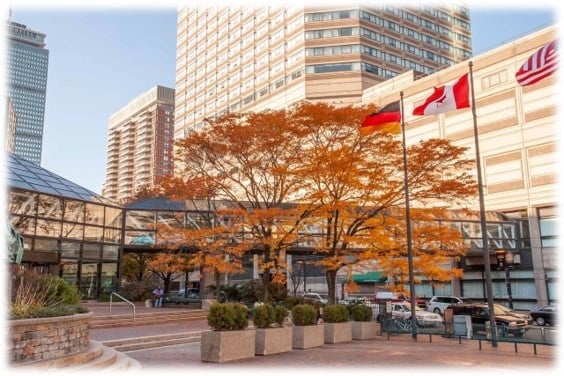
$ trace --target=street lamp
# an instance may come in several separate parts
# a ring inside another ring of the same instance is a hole
[[[295,263],[301,265],[303,276],[303,283],[304,285],[303,290],[305,296],[306,290],[306,275],[307,277],[306,271],[306,267],[307,263],[305,259],[297,259]]]
[[[510,269],[512,269],[514,264],[514,256],[513,252],[503,249],[498,249],[495,251],[497,262],[498,267],[505,270],[505,280],[508,296],[508,305],[510,309],[513,309],[512,294],[510,279]]]

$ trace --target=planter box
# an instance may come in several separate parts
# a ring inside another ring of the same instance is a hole
[[[247,330],[223,331],[203,331],[201,337],[201,360],[204,362],[212,362],[221,363],[254,357],[255,353],[255,329],[245,329]]]
[[[292,327],[280,327],[278,328],[272,328],[256,329],[255,355],[267,355],[279,353],[288,352],[292,350],[292,337],[293,331]]]
[[[324,342],[324,325],[311,325],[307,326],[293,326],[292,347],[294,349],[304,349],[323,346]]]
[[[352,339],[352,335],[351,322],[331,323],[324,323],[324,342],[328,344],[332,344],[351,341]]]
[[[368,321],[364,322],[358,321],[351,322],[352,326],[352,340],[359,340],[374,339],[377,335],[378,324],[374,321]]]

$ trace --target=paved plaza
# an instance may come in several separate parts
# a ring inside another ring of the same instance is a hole
[[[336,344],[326,344],[321,347],[265,356],[256,356],[250,359],[221,364],[205,363],[200,360],[200,342],[127,352],[127,355],[139,361],[145,371],[160,369],[180,369],[206,371],[216,374],[223,369],[243,372],[256,371],[266,368],[272,371],[282,371],[333,372],[345,369],[379,372],[409,373],[413,371],[426,374],[449,373],[472,370],[473,375],[480,376],[479,371],[489,374],[526,374],[531,375],[556,373],[560,368],[560,360],[557,346],[538,345],[536,356],[532,344],[520,344],[516,354],[513,344],[501,343],[495,348],[489,343],[483,341],[481,351],[477,340],[450,338],[434,335],[430,341],[428,335],[419,335],[416,342],[408,334],[399,334],[390,337],[380,336],[373,340],[358,341]],[[123,327],[91,330],[92,339],[101,341],[113,339],[139,337],[162,334],[196,332],[209,329],[205,320],[130,327]],[[168,312],[183,308],[160,308]],[[98,308],[88,307],[96,314]],[[146,307],[146,312],[155,309]]]

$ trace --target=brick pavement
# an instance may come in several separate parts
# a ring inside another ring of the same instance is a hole
[[[560,367],[558,346],[537,346],[537,355],[533,354],[533,345],[523,344],[518,345],[518,353],[515,353],[513,344],[501,343],[495,348],[489,343],[482,343],[482,350],[479,349],[477,341],[464,339],[459,343],[458,339],[433,336],[430,344],[428,336],[422,335],[415,342],[409,335],[394,335],[388,340],[386,336],[378,336],[375,340],[355,341],[338,344],[326,344],[322,347],[265,356],[256,356],[250,359],[223,364],[203,363],[200,358],[200,343],[194,343],[127,352],[127,355],[139,361],[145,371],[157,368],[195,368],[212,371],[217,368],[238,369],[268,368],[300,370],[306,368],[310,371],[321,370],[331,371],[344,368],[367,368],[382,367],[387,370],[408,371],[414,369],[419,373],[428,371],[435,374],[439,371],[462,369],[471,366],[473,371],[481,369],[503,373],[509,372],[513,374],[522,372],[528,375],[540,372],[556,372]],[[104,340],[173,333],[180,333],[204,330],[208,329],[206,320],[143,326],[92,330],[91,335],[93,340]],[[186,309],[182,307],[162,308],[163,312],[178,309]],[[96,315],[101,310],[89,309]],[[146,309],[154,312],[154,308]]]

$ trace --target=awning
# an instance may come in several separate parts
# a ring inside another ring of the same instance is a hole
[[[352,277],[353,282],[358,283],[384,283],[387,281],[387,277],[384,275],[383,271],[372,271],[374,272],[369,272],[361,274],[353,274]]]

